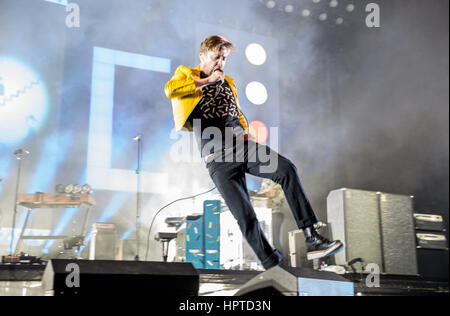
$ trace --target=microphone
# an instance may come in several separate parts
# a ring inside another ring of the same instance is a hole
[[[14,154],[17,157],[15,158],[19,160],[21,159],[25,157],[25,156],[30,154],[30,151],[29,151],[25,149],[19,149],[15,151]]]
[[[215,82],[218,83],[223,84],[224,82],[224,77],[223,77],[217,81]],[[217,68],[213,71],[216,72],[214,71],[219,71],[223,73],[224,73],[222,69],[221,68]]]

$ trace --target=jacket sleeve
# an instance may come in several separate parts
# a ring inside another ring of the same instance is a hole
[[[168,98],[172,99],[181,97],[192,94],[196,91],[196,86],[192,77],[191,78],[192,71],[190,68],[183,66],[179,66],[171,80],[166,83],[165,88],[165,93]]]

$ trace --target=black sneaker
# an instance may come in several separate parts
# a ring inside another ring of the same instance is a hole
[[[307,260],[312,260],[321,258],[333,255],[342,250],[344,246],[342,242],[338,240],[331,242],[327,239],[318,234],[315,230],[313,230],[311,236],[306,238],[307,256]]]

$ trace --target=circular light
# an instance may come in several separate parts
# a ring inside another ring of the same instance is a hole
[[[92,192],[92,188],[87,184],[86,184],[82,186],[81,193],[90,193]]]
[[[321,1],[319,0],[313,0],[313,3],[319,3]]]
[[[355,7],[353,4],[350,4],[346,6],[346,10],[349,12],[350,12],[354,11]]]
[[[331,0],[329,6],[334,8],[338,6],[338,1],[336,0]]]
[[[293,12],[293,8],[294,9],[292,5],[286,5],[285,8],[285,12],[289,13]]]
[[[325,21],[327,18],[327,14],[325,13],[323,13],[319,15],[319,19],[322,21]]]
[[[13,144],[21,141],[31,134],[36,133],[44,123],[48,110],[48,99],[47,90],[43,81],[33,70],[20,62],[6,57],[0,56],[0,143],[5,144]]]
[[[64,193],[68,194],[72,192],[74,186],[71,184],[69,184],[65,186],[64,189]]]
[[[247,97],[249,101],[256,105],[260,105],[265,103],[267,100],[268,96],[267,91],[265,87],[262,83],[254,81],[248,84],[245,91]]]
[[[308,9],[304,9],[302,12],[302,16],[306,17],[310,16],[311,13]]]
[[[83,187],[79,184],[75,184],[77,185],[74,185],[72,192],[73,194],[77,194],[81,192],[82,188]]]
[[[266,4],[267,8],[271,9],[275,7],[275,1],[271,0],[268,0]]]
[[[262,45],[261,45],[257,43],[250,43],[246,48],[245,53],[248,60],[251,64],[256,65],[258,66],[263,64],[266,62],[267,56],[266,52]]]
[[[63,193],[65,192],[65,188],[63,184],[58,184],[55,189],[57,193]]]
[[[341,25],[343,23],[344,19],[342,17],[338,17],[336,20],[336,24]]]
[[[249,125],[249,134],[253,137],[254,137],[256,142],[259,143],[265,143],[268,137],[268,128],[263,122],[255,120],[257,121],[252,121]]]

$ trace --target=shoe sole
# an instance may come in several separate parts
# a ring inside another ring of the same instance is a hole
[[[307,258],[308,260],[312,260],[321,258],[333,255],[337,253],[343,249],[344,247],[343,243],[341,242],[337,242],[335,245],[325,250],[315,251],[307,253]]]

